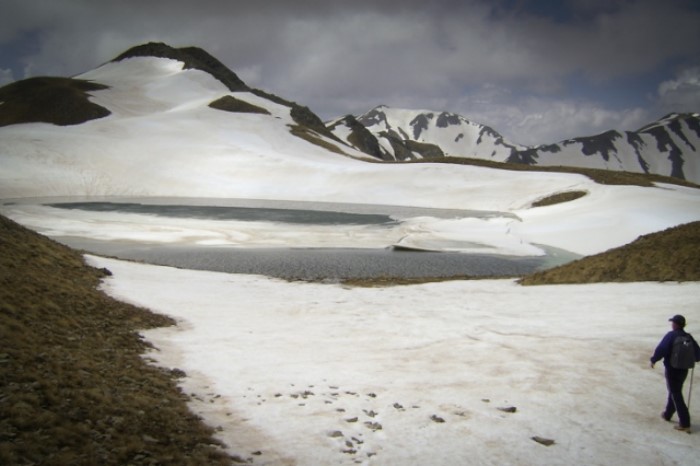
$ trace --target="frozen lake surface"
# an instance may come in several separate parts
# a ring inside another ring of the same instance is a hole
[[[72,247],[103,255],[189,269],[264,275],[288,279],[332,280],[352,278],[396,277],[404,278],[474,276],[516,276],[530,273],[540,268],[571,259],[567,254],[552,254],[537,256],[404,250],[391,247],[366,247],[360,238],[356,247],[239,247],[229,245],[196,245],[184,243],[155,243],[111,238],[107,240],[59,234],[56,239]],[[347,228],[361,228],[389,236],[392,229],[401,225],[403,219],[425,216],[432,218],[474,218],[485,219],[510,215],[490,212],[317,203],[246,201],[219,201],[219,205],[208,205],[206,200],[150,199],[119,202],[111,200],[56,202],[44,203],[48,207],[97,215],[112,214],[137,214],[148,224],[148,219],[163,218],[188,220],[245,222],[248,226],[256,222],[274,226],[292,236],[300,225],[306,228],[335,228],[337,232]]]
[[[388,215],[382,214],[360,213],[326,210],[316,210],[293,208],[260,207],[228,205],[147,204],[135,202],[62,202],[45,204],[51,207],[98,212],[132,213],[167,217],[212,220],[230,220],[275,222],[295,224],[328,225],[357,225],[361,224],[372,225],[390,224],[396,222]]]

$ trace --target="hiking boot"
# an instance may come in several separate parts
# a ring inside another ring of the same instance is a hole
[[[690,426],[686,426],[676,425],[674,427],[675,430],[686,432],[690,432],[691,429]]]

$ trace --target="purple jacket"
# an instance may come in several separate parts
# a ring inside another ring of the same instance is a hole
[[[670,367],[670,359],[674,340],[679,336],[686,335],[691,335],[683,330],[672,330],[665,335],[657,347],[650,359],[652,363],[655,363],[662,359],[665,367]],[[694,345],[696,362],[700,360],[700,347],[691,334]]]

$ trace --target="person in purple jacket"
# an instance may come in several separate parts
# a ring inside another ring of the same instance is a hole
[[[670,360],[675,339],[680,336],[689,335],[685,331],[686,321],[683,315],[676,315],[669,319],[672,324],[672,330],[665,335],[655,350],[651,358],[651,367],[653,368],[656,362],[663,359],[668,393],[667,405],[661,416],[665,421],[670,421],[673,415],[677,412],[679,420],[679,424],[673,427],[677,430],[690,432],[690,417],[688,408],[683,397],[682,389],[688,374],[688,369],[680,369],[672,367]],[[695,355],[695,361],[700,361],[700,348],[695,340],[693,340]]]

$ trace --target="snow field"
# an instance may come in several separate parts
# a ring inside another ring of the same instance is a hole
[[[363,464],[394,465],[685,464],[698,453],[698,436],[678,433],[658,417],[666,397],[662,371],[648,369],[648,358],[675,312],[687,315],[691,332],[700,325],[700,284],[637,283],[523,288],[508,280],[466,281],[371,289],[282,281],[259,276],[222,274],[143,265],[89,256],[90,263],[113,271],[103,288],[113,296],[177,318],[180,326],[145,332],[157,349],[147,356],[163,366],[185,370],[182,386],[192,397],[191,407],[217,428],[232,454],[270,465]],[[418,248],[522,254],[541,254],[540,245],[554,246],[580,254],[593,254],[634,241],[637,236],[700,219],[700,191],[666,184],[651,188],[597,185],[582,175],[523,172],[438,164],[400,165],[371,164],[335,154],[289,134],[289,109],[244,92],[234,96],[270,110],[271,116],[229,113],[209,108],[206,104],[231,92],[211,76],[168,59],[133,58],[78,76],[112,86],[92,93],[93,101],[110,109],[111,116],[72,127],[30,124],[0,128],[0,212],[48,236],[80,236],[94,239],[202,245],[313,247],[384,247],[395,242]],[[500,211],[500,218],[405,218],[402,227],[386,229],[301,227],[290,232],[288,226],[263,222],[224,222],[61,210],[8,199],[56,196],[173,197],[301,201]],[[571,189],[589,193],[574,202],[532,209],[532,202]],[[531,440],[535,435],[555,441],[549,448]],[[694,404],[690,415],[700,415]]]
[[[459,281],[387,288],[349,288],[337,285],[293,283],[257,276],[199,272],[136,264],[89,256],[90,263],[115,273],[102,285],[111,296],[176,317],[179,327],[151,330],[144,334],[157,348],[148,356],[166,367],[183,369],[188,375],[181,384],[193,397],[192,408],[220,430],[218,434],[232,453],[260,464],[524,464],[684,464],[698,449],[697,437],[677,432],[658,417],[667,396],[661,368],[649,369],[648,358],[668,327],[667,318],[678,312],[686,315],[691,333],[700,320],[700,285],[647,283],[522,287],[509,280]],[[549,448],[531,440],[536,436],[556,441]],[[700,412],[691,405],[691,415],[700,416]],[[516,407],[514,414],[498,409]]]

